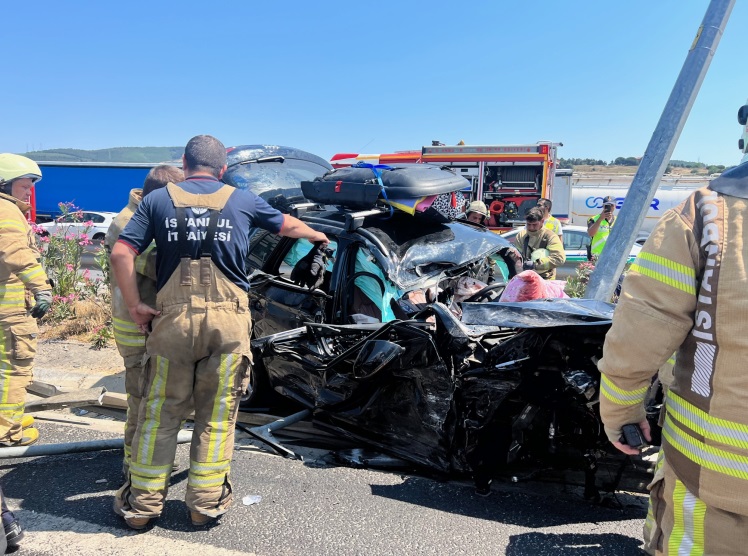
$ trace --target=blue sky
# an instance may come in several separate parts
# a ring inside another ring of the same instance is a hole
[[[58,2],[45,1],[5,3],[0,47],[6,81],[0,91],[0,151],[23,152],[30,149],[184,145],[191,136],[208,132],[229,145],[261,143],[295,146],[327,158],[337,152],[388,152],[418,148],[436,139],[448,144],[517,144],[548,140],[564,142],[560,156],[610,159],[643,154],[705,12],[707,0],[632,0],[616,3],[587,0],[508,2],[381,1],[375,2],[196,2],[192,1]],[[741,160],[737,145],[741,132],[735,114],[748,96],[744,28],[748,12],[745,1],[737,3],[672,158],[730,165]]]

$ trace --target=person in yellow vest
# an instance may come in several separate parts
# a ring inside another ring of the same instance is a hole
[[[30,208],[29,202],[33,185],[42,178],[40,168],[34,161],[19,155],[5,153],[0,155],[0,325],[2,332],[0,359],[0,444],[7,446],[24,446],[32,444],[38,440],[39,434],[37,429],[32,427],[33,417],[24,414],[26,390],[32,379],[33,362],[36,352],[38,328],[37,319],[43,317],[50,308],[53,300],[50,283],[41,265],[34,234],[24,215]]]
[[[563,230],[560,221],[551,214],[552,204],[552,200],[545,198],[539,198],[537,205],[544,213],[543,227],[549,229],[555,233],[563,243]]]
[[[124,436],[124,450],[123,473],[128,476],[132,441],[137,426],[141,397],[141,384],[146,346],[146,336],[132,320],[116,281],[112,278],[111,285],[112,319],[115,342],[125,367],[125,389],[127,397],[127,413]],[[181,169],[170,165],[160,165],[151,169],[145,179],[142,187],[130,190],[128,204],[113,220],[107,231],[104,244],[109,254],[143,198],[152,192],[166,186],[169,182],[178,183],[184,181],[184,175]],[[136,278],[141,300],[154,307],[156,301],[155,244],[151,244],[136,260]]]
[[[150,330],[146,343],[147,357],[142,390],[144,394],[132,447],[129,475],[115,496],[114,509],[132,529],[143,529],[162,513],[174,459],[181,420],[194,401],[194,429],[185,499],[193,526],[207,526],[224,514],[234,500],[230,471],[239,398],[249,384],[251,319],[248,296],[249,282],[246,266],[251,230],[258,227],[286,237],[302,238],[325,247],[330,240],[297,218],[281,213],[251,191],[236,189],[219,181],[227,168],[226,149],[220,141],[210,135],[199,135],[188,141],[182,160],[186,180],[155,191],[143,199],[113,248],[111,258],[113,272],[132,319],[142,331]],[[156,244],[157,308],[145,304],[139,295],[135,273],[136,259],[154,240]]]
[[[589,219],[587,223],[588,233],[591,239],[591,254],[600,256],[612,228],[615,222],[615,199],[611,196],[607,196],[603,198],[603,207],[601,213]]]
[[[661,218],[627,274],[598,366],[602,374],[600,408],[607,436],[622,453],[634,455],[639,451],[620,440],[623,425],[638,424],[647,440],[652,440],[643,403],[653,376],[674,356],[673,377],[666,391],[662,421],[662,444],[650,489],[650,506],[644,526],[645,549],[651,554],[747,554],[748,540],[748,381],[748,337],[745,333],[748,311],[748,274],[746,268],[748,249],[748,163],[743,163],[718,177]]]

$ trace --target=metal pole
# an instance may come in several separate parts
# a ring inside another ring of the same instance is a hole
[[[41,456],[70,454],[83,452],[122,449],[124,445],[124,439],[110,439],[105,440],[39,445],[20,447],[14,447],[0,448],[0,459],[8,459]],[[191,442],[193,432],[190,430],[183,430],[178,433],[177,442],[179,444]]]
[[[735,0],[711,0],[703,20],[659,121],[645,152],[619,215],[593,272],[585,294],[586,298],[602,301],[610,300],[639,230],[686,121],[732,10]]]

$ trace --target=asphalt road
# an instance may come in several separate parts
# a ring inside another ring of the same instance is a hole
[[[428,478],[382,471],[333,466],[326,451],[302,449],[306,461],[294,461],[260,450],[246,438],[241,440],[234,455],[232,473],[236,502],[217,527],[197,530],[190,525],[183,501],[189,455],[187,445],[178,447],[177,460],[182,469],[174,474],[164,512],[153,528],[143,533],[131,532],[111,510],[113,492],[120,485],[121,451],[52,456],[23,460],[0,460],[1,485],[27,531],[20,555],[97,554],[219,555],[254,554],[271,556],[292,555],[394,555],[409,554],[574,556],[643,554],[639,549],[647,497],[618,493],[607,506],[583,501],[579,488],[539,483],[495,484],[490,497],[477,497],[470,482],[441,482]],[[68,416],[57,422],[57,412],[48,420],[38,420],[43,442],[64,442],[116,437],[122,423]],[[261,495],[261,502],[247,506],[241,502],[246,495]]]

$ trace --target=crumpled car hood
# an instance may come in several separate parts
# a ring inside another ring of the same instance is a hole
[[[374,253],[390,280],[403,290],[413,289],[441,275],[450,275],[465,266],[482,260],[491,255],[507,252],[512,246],[507,240],[487,230],[455,221],[445,224],[423,221],[407,215],[395,215],[391,221],[385,220],[381,225],[368,227],[368,231],[379,239],[389,252],[389,256],[379,253]],[[402,222],[403,218],[407,218],[407,222]]]
[[[463,312],[461,320],[462,324],[470,326],[492,326],[516,328],[526,328],[591,325],[610,324],[612,320],[615,305],[610,303],[585,299],[547,299],[522,302],[468,303],[462,303]]]

